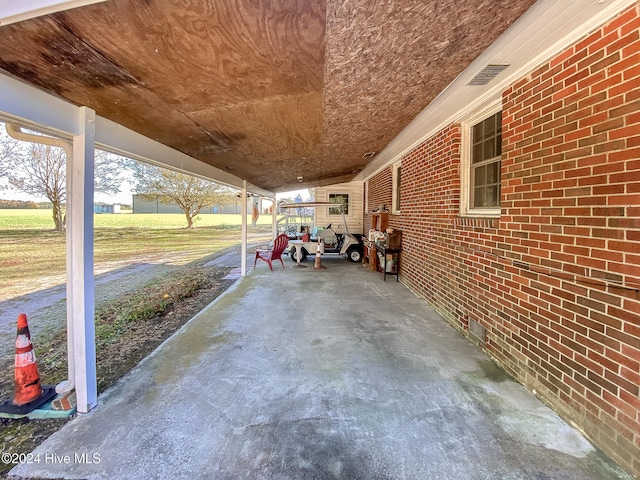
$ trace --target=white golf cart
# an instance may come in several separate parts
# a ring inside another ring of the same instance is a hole
[[[361,262],[364,248],[361,235],[350,234],[345,216],[343,205],[329,202],[301,202],[295,203],[280,205],[280,208],[287,209],[312,208],[327,207],[340,208],[346,233],[335,233],[339,226],[334,230],[331,223],[325,227],[315,227],[312,232],[306,235],[301,234],[301,240],[289,240],[289,254],[292,260],[298,263],[305,261],[307,256],[316,254],[319,243],[321,254],[336,254],[341,256],[345,256],[352,262]]]

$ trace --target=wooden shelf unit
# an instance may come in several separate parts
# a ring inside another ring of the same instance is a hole
[[[363,264],[366,264],[371,271],[376,271],[378,267],[378,262],[375,245],[375,244],[367,240],[364,241]]]
[[[376,253],[380,252],[382,256],[382,263],[378,262],[378,266],[382,269],[383,277],[383,281],[386,281],[386,275],[396,275],[396,281],[399,281],[400,254],[402,250],[398,249],[392,249],[384,247],[379,245],[375,245]],[[390,260],[394,266],[388,269],[387,266]]]
[[[375,213],[371,213],[371,228],[375,230],[385,232],[388,227],[389,223],[389,212],[377,212]]]

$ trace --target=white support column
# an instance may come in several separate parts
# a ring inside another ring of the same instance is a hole
[[[278,234],[277,225],[277,207],[276,198],[275,194],[273,198],[272,215],[272,236],[275,240]]]
[[[73,349],[70,353],[73,358],[78,413],[86,413],[97,405],[96,355],[95,351],[94,262],[93,252],[94,234],[93,209],[94,189],[94,154],[95,132],[95,111],[83,106],[79,111],[79,135],[73,136],[73,153],[71,161],[71,168],[66,171],[69,181],[67,219],[67,228],[71,228],[67,248],[67,255],[69,259],[72,295],[71,300]]]
[[[247,252],[247,213],[248,207],[247,188],[247,184],[246,180],[243,180],[243,186],[241,195],[242,201],[241,205],[242,209],[242,229],[241,264],[241,276],[246,277],[247,270],[246,272],[247,264],[246,266]]]

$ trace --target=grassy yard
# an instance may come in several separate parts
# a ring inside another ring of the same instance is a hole
[[[200,215],[194,230],[186,230],[184,216],[177,214],[129,214],[95,215],[94,250],[96,271],[106,271],[137,262],[162,263],[159,275],[150,275],[148,271],[96,287],[96,313],[95,318],[97,386],[100,393],[124,374],[197,313],[228,288],[233,281],[223,279],[230,267],[203,266],[210,256],[241,241],[240,215]],[[63,283],[65,274],[65,234],[52,231],[51,212],[46,210],[0,210],[0,301]],[[31,326],[47,323],[51,328],[40,330],[34,343],[40,376],[45,384],[55,384],[67,377],[66,348],[66,310],[61,300],[29,316]],[[0,419],[0,450],[13,454],[28,454],[42,441],[64,424],[67,420],[43,420],[37,421]],[[5,353],[0,356],[0,401],[9,401],[13,395],[14,340],[7,335]],[[261,217],[258,226],[249,226],[249,241],[256,242],[271,239],[271,217]],[[0,479],[4,477],[13,464],[0,462]]]
[[[203,214],[198,217],[195,230],[187,230],[185,217],[180,214],[141,214],[124,213],[94,215],[94,261],[97,269],[112,262],[135,262],[137,257],[159,255],[174,255],[182,265],[240,242],[241,236],[240,215]],[[19,294],[31,283],[37,283],[43,278],[65,275],[65,234],[52,231],[51,210],[0,210],[0,299]],[[271,216],[261,216],[256,227],[249,226],[249,239],[262,240],[271,238]]]

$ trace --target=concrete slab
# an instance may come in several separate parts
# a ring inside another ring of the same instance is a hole
[[[28,477],[108,479],[154,478],[277,479],[581,479],[631,479],[624,472],[538,400],[496,367],[484,354],[457,333],[399,282],[383,282],[381,276],[341,259],[322,259],[328,270],[298,269],[256,269],[179,331],[103,396],[94,412],[74,419],[33,452],[40,462],[16,466],[10,474]]]
[[[205,264],[206,267],[211,266],[225,267],[232,268],[228,275],[223,278],[226,280],[236,280],[241,278],[241,252],[240,248],[235,248],[211,260]],[[246,263],[247,267],[247,275],[253,268],[255,257],[255,248],[258,246],[262,248],[268,248],[267,242],[262,242],[249,245]],[[260,264],[263,265],[268,269],[268,265],[264,262],[259,260]],[[282,268],[280,262],[276,260],[276,265]],[[288,258],[286,255],[285,260]]]

